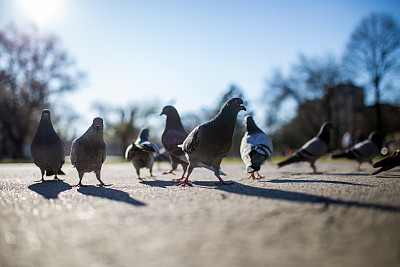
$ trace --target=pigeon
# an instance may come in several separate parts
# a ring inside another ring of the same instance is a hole
[[[133,165],[135,168],[139,179],[141,179],[140,174],[140,168],[148,168],[150,172],[150,176],[153,177],[152,173],[152,169],[155,155],[159,155],[160,153],[158,146],[153,142],[148,140],[148,136],[149,130],[146,128],[141,130],[138,137],[135,142],[128,146],[125,152],[125,157],[128,161],[132,161]]]
[[[252,116],[248,115],[245,118],[246,131],[242,139],[240,149],[241,158],[246,166],[246,172],[251,174],[248,178],[257,179],[263,178],[258,172],[267,159],[271,156],[273,149],[273,145],[271,140],[256,124]],[[256,178],[255,173],[258,173]]]
[[[187,168],[189,164],[181,147],[179,147],[184,141],[188,134],[184,129],[179,115],[176,109],[172,106],[168,105],[169,106],[165,106],[159,116],[163,115],[163,114],[167,116],[165,128],[161,138],[163,146],[168,153],[170,157],[172,166],[171,170],[162,174],[168,174],[170,173],[176,175],[173,171],[177,169],[178,164],[182,165],[183,171],[182,178],[172,180],[182,180],[186,174]]]
[[[58,135],[55,131],[51,122],[50,112],[48,109],[44,109],[42,112],[41,118],[35,135],[31,143],[30,149],[32,158],[35,164],[40,168],[42,175],[41,182],[44,182],[44,174],[46,173],[47,176],[55,175],[54,178],[55,181],[60,180],[57,176],[59,174],[64,174],[61,169],[61,168],[65,161],[65,146],[63,141]]]
[[[379,167],[381,168],[372,173],[374,175],[380,173],[380,172],[389,170],[397,166],[400,166],[400,149],[398,149],[395,153],[390,156],[383,159],[377,162],[372,165],[375,168],[379,168]]]
[[[84,173],[89,172],[95,172],[96,177],[100,183],[98,186],[110,186],[111,184],[108,185],[102,182],[100,176],[100,172],[103,164],[106,158],[106,145],[104,141],[103,134],[103,118],[95,117],[92,124],[88,129],[83,135],[73,141],[71,149],[71,164],[77,169],[79,177],[79,182],[76,186],[83,187],[82,180]]]
[[[330,139],[330,130],[334,128],[332,123],[328,121],[328,122],[323,123],[318,134],[313,138],[307,142],[299,149],[289,158],[277,164],[279,168],[285,165],[297,162],[306,161],[310,162],[310,165],[314,173],[316,173],[317,169],[315,165],[316,160],[327,152]]]
[[[368,139],[363,141],[356,144],[351,148],[339,153],[332,155],[332,158],[343,158],[352,159],[358,161],[358,165],[355,169],[360,170],[361,162],[368,162],[372,165],[372,159],[380,154],[380,149],[381,151],[383,141],[382,137],[378,132],[374,131],[369,135]]]
[[[232,143],[232,139],[238,113],[242,110],[246,110],[243,104],[243,100],[239,98],[233,98],[226,102],[217,115],[211,120],[196,127],[187,137],[184,141],[182,146],[187,158],[189,162],[187,177],[177,185],[180,186],[191,185],[189,181],[189,177],[195,167],[200,167],[209,166],[213,169],[215,176],[219,179],[219,183],[216,185],[229,185],[229,183],[224,182],[220,176],[220,165],[222,160],[228,153],[231,148]]]

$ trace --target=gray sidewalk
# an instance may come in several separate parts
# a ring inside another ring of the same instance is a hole
[[[114,183],[112,187],[102,188],[94,186],[97,182],[93,173],[84,175],[83,183],[90,186],[79,188],[69,186],[78,183],[77,171],[67,164],[62,168],[66,174],[63,182],[34,183],[40,178],[40,170],[32,164],[0,164],[0,266],[343,266],[400,266],[400,168],[371,177],[372,168],[366,164],[362,166],[363,171],[355,172],[355,162],[316,163],[321,174],[312,175],[308,164],[296,164],[278,169],[271,163],[267,163],[260,174],[267,176],[259,181],[248,181],[243,164],[223,164],[222,168],[227,174],[224,180],[236,182],[230,186],[213,186],[217,180],[209,170],[195,169],[191,177],[194,187],[174,187],[173,175],[160,175],[169,165],[155,166],[155,178],[148,178],[141,182],[137,179],[133,166],[129,163],[105,164],[102,171],[102,180],[106,183]],[[148,177],[148,172],[143,170],[144,177]]]

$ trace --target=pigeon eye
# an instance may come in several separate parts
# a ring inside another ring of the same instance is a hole
[[[233,104],[237,104],[237,101],[235,100],[232,101]]]

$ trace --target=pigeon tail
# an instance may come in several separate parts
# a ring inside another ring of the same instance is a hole
[[[201,167],[203,167],[213,172],[214,172],[214,168],[210,166],[203,163],[199,163],[197,164]],[[220,168],[219,170],[219,174],[222,175],[226,176],[226,172],[225,174]]]
[[[303,160],[298,156],[296,155],[293,156],[277,164],[279,166],[277,167],[281,167],[292,163],[298,162]]]
[[[355,159],[355,158],[352,152],[351,151],[348,151],[344,152],[340,152],[335,154],[330,157],[334,159],[337,158],[342,158],[351,159]]]

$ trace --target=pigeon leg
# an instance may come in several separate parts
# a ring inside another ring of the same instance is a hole
[[[43,170],[41,169],[42,176],[41,180],[34,181],[37,182],[45,182],[44,178],[45,170]]]
[[[189,177],[193,170],[193,167],[189,165],[188,172],[188,174],[187,177],[184,179],[185,180],[179,183],[175,185],[177,186],[184,186],[189,185],[187,186],[192,186],[192,185],[189,180]],[[183,179],[183,176],[182,177]]]
[[[174,181],[179,181],[185,178],[186,170],[187,172],[187,166],[185,167],[184,165],[183,167],[183,173],[181,177],[182,178],[176,178],[171,180]]]
[[[213,169],[214,167],[214,172],[215,176],[219,179],[219,182],[215,184],[218,185],[230,185],[234,183],[228,183],[222,180],[221,176],[220,178],[219,170],[219,166],[214,166]]]
[[[81,183],[84,173],[85,172],[78,172],[79,179],[79,183],[75,185],[72,185],[72,187],[84,187],[86,186]]]
[[[256,179],[260,179],[265,177],[266,176],[261,176],[259,172],[257,172],[257,176]]]
[[[361,171],[361,162],[358,162],[358,164],[355,169],[357,170],[355,171]]]
[[[317,169],[314,164],[313,166],[312,164],[311,168],[313,169],[313,174],[316,174],[317,173]]]
[[[100,176],[100,170],[96,170],[98,171],[95,171],[96,177],[100,183],[101,184],[97,184],[97,186],[103,187],[104,186],[112,186],[112,184],[105,184],[105,183],[101,181]]]
[[[54,177],[53,181],[63,181],[63,180],[58,178],[57,175],[57,173],[55,173],[55,177]]]
[[[170,174],[176,175],[173,171],[173,169],[169,171],[166,171],[162,173],[163,175]]]
[[[249,177],[247,178],[249,179],[253,179],[254,181],[255,177],[254,172],[251,172]]]
[[[248,179],[252,178],[250,179],[257,180],[263,178],[265,177],[263,176],[261,176],[258,171],[257,173],[256,171],[257,175],[258,176],[255,176],[255,172],[252,172],[248,178]]]

